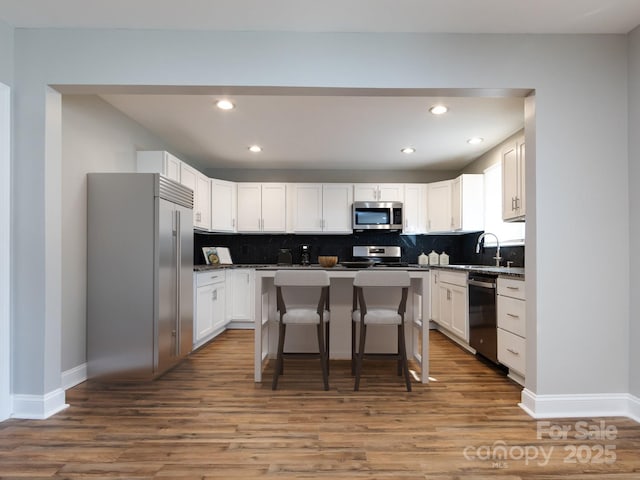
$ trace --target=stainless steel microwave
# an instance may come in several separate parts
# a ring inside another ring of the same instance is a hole
[[[401,202],[368,202],[361,201],[353,203],[353,231],[374,230],[380,230],[401,231],[403,224],[403,206]]]

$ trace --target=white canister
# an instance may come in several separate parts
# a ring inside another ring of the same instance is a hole
[[[427,266],[429,263],[429,259],[427,255],[423,252],[418,256],[418,264],[421,266]]]
[[[430,266],[431,265],[438,265],[439,263],[439,254],[432,250],[428,256]]]
[[[449,255],[444,252],[442,253],[441,253],[439,257],[439,261],[440,265],[449,265]]]

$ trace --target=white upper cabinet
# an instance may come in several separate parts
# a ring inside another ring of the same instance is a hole
[[[405,184],[404,189],[404,195],[403,212],[404,218],[403,233],[408,234],[419,234],[427,232],[427,184]]]
[[[164,151],[137,151],[137,172],[158,173],[176,182],[180,182],[181,176],[181,160],[168,152]]]
[[[293,231],[297,233],[300,232],[322,232],[323,212],[323,195],[322,184],[312,184],[297,184],[293,185],[293,189],[292,200],[290,204],[293,214]]]
[[[484,230],[484,213],[483,174],[463,174],[452,181],[452,230],[457,231],[465,231]]]
[[[453,226],[452,215],[452,180],[447,180],[428,184],[427,191],[427,228],[429,232],[451,231]]]
[[[181,183],[194,191],[194,221],[194,228],[206,230],[209,230],[211,225],[211,204],[210,181],[208,177],[192,167],[184,163],[181,163]]]
[[[352,218],[353,188],[353,184],[323,184],[323,232],[330,233],[352,233]]]
[[[293,223],[292,232],[297,233],[352,233],[351,210],[353,199],[352,184],[295,184],[290,204],[293,214]]]
[[[237,231],[248,233],[266,232],[271,233],[282,233],[286,231],[286,185],[282,183],[237,183]]]
[[[484,226],[483,191],[483,174],[464,174],[453,180],[442,181],[428,184],[427,193],[427,226],[429,232],[468,231],[483,230]]]
[[[237,198],[237,188],[236,183],[217,179],[211,179],[211,230],[217,232],[236,232]]]
[[[523,221],[526,215],[525,192],[525,151],[524,136],[505,147],[502,153],[502,190],[503,194],[502,205],[502,216],[504,221]]]
[[[404,202],[404,184],[354,184],[354,201],[395,201]]]

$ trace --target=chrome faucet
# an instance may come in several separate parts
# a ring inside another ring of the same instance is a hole
[[[496,266],[498,267],[500,266],[500,262],[502,258],[500,255],[500,246],[498,238],[496,235],[490,232],[483,232],[479,237],[477,241],[476,248],[476,253],[480,253],[480,247],[486,235],[491,235],[495,238],[497,247],[496,255],[497,256],[493,257],[496,261]]]

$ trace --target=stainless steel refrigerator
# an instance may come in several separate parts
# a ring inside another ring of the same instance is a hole
[[[87,242],[87,358],[89,378],[136,379],[149,379],[157,377],[175,365],[191,351],[193,338],[193,190],[160,175],[151,173],[92,173],[88,175]]]

